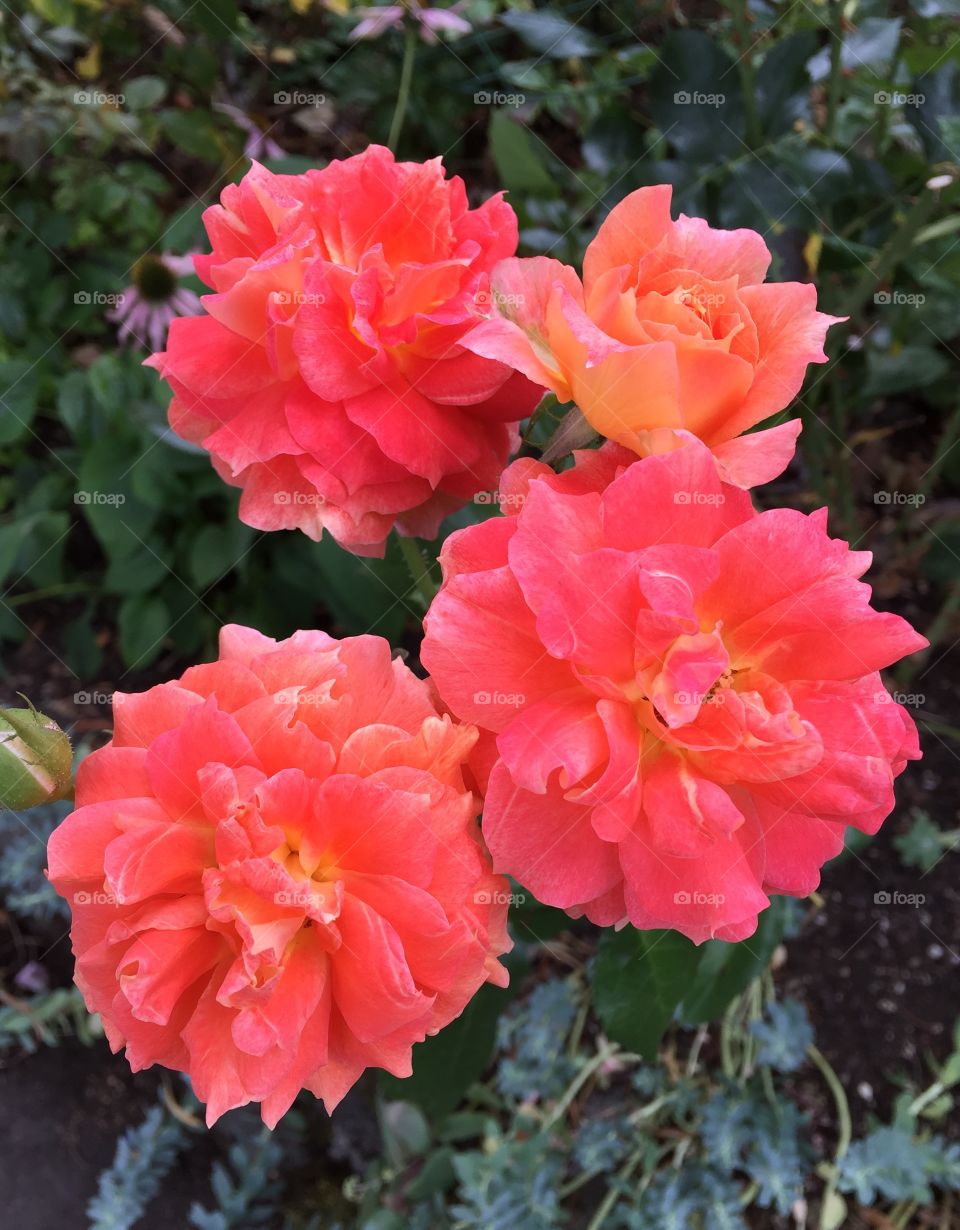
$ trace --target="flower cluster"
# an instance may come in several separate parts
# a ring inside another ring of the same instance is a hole
[[[547,258],[516,260],[517,220],[499,195],[471,210],[461,181],[376,148],[296,177],[255,168],[205,216],[214,251],[196,259],[207,314],[172,321],[166,351],[151,360],[173,386],[172,426],[206,448],[222,477],[243,489],[239,515],[256,527],[329,533],[355,553],[381,553],[389,531],[433,536],[447,512],[496,487],[501,513],[449,535],[440,556],[444,581],[425,618],[424,682],[371,635],[343,641],[306,631],[278,644],[247,628],[225,628],[219,659],[139,696],[115,697],[115,738],[80,767],[76,809],[50,841],[50,878],[73,905],[78,985],[135,1069],[157,1063],[189,1071],[211,1117],[253,1100],[273,1125],[305,1087],[334,1107],[367,1066],[409,1074],[412,1046],[453,1020],[485,981],[503,983],[509,874],[539,899],[597,924],[676,929],[695,941],[749,937],[772,893],[809,894],[850,826],[872,834],[893,807],[893,780],[919,752],[914,722],[886,691],[878,672],[926,643],[901,617],[873,610],[863,576],[871,557],[828,535],[825,511],[755,510],[748,489],[779,474],[794,453],[798,422],[750,432],[795,397],[833,319],[817,310],[813,286],[763,282],[771,257],[759,235],[671,217],[669,187],[633,192],[604,221],[579,274]],[[506,464],[544,387],[572,402],[605,441],[558,470],[527,456]]]

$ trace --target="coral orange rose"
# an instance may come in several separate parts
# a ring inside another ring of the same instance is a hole
[[[373,145],[361,154],[300,175],[275,175],[258,164],[203,215],[213,251],[196,259],[197,272],[215,292],[202,298],[207,315],[172,321],[166,351],[149,359],[174,390],[169,419],[176,433],[206,448],[221,478],[243,489],[239,515],[248,524],[267,530],[297,528],[318,539],[326,528],[342,545],[360,554],[381,555],[389,531],[433,537],[443,516],[496,482],[516,439],[516,423],[530,412],[542,392],[508,365],[479,357],[461,346],[462,337],[481,317],[493,265],[517,248],[517,218],[499,194],[471,210],[460,178],[445,179],[441,162],[397,163],[387,149]]]
[[[927,643],[902,618],[871,609],[869,587],[859,580],[871,557],[827,536],[824,511],[808,516],[785,508],[756,513],[746,493],[721,482],[713,457],[697,442],[642,460],[610,443],[559,476],[537,461],[516,461],[501,486],[503,506],[514,513],[451,534],[443,549],[444,585],[428,612],[422,658],[452,712],[493,732],[497,747],[484,800],[483,829],[497,869],[513,875],[542,901],[599,923],[675,928],[695,941],[749,937],[771,892],[806,895],[818,884],[820,866],[841,850],[847,824],[874,833],[894,805],[893,779],[919,753],[914,723],[883,687],[878,670]]]
[[[222,631],[220,658],[141,694],[114,695],[114,740],[81,763],[76,805],[49,843],[49,875],[72,906],[76,977],[89,1009],[100,1014],[113,1050],[123,1047],[134,1070],[157,1064],[189,1073],[211,1123],[230,1108],[260,1101],[264,1121],[273,1127],[304,1087],[323,1099],[331,1111],[368,1066],[409,1076],[412,1046],[457,1017],[482,983],[507,981],[497,957],[508,949],[505,882],[493,876],[476,827],[476,800],[465,787],[460,769],[477,733],[437,714],[430,687],[390,654],[388,643],[372,635],[337,641],[319,632],[302,632],[280,643],[235,625]]]
[[[494,272],[492,302],[498,310],[469,335],[465,344],[477,354],[507,363],[556,393],[560,401],[575,401],[594,430],[643,456],[673,447],[663,436],[676,431],[692,433],[714,449],[729,479],[742,487],[775,478],[793,454],[799,423],[794,421],[739,440],[744,432],[787,406],[799,391],[809,362],[822,362],[825,331],[837,319],[816,311],[816,288],[806,283],[763,283],[771,256],[761,236],[750,230],[727,231],[711,228],[702,218],[670,217],[671,188],[666,185],[639,189],[615,206],[586,250],[582,281],[573,269],[547,257],[505,260]]]

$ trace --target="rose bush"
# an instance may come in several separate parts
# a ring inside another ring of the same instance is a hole
[[[756,513],[746,493],[721,481],[709,450],[695,441],[672,452],[639,460],[615,444],[580,456],[575,468],[560,475],[532,459],[519,460],[503,475],[502,494],[509,515],[453,533],[442,548],[444,583],[426,618],[422,659],[452,712],[496,736],[481,759],[489,773],[482,826],[497,869],[515,877],[540,900],[605,926],[629,921],[638,928],[674,928],[697,942],[713,937],[736,941],[752,934],[771,892],[806,895],[817,886],[821,864],[841,851],[846,824],[874,833],[894,805],[893,779],[919,753],[914,722],[885,689],[877,671],[927,643],[900,616],[875,612],[861,577],[872,557],[826,535],[825,509],[808,516],[785,508]]]
[[[320,632],[301,632],[279,643],[243,627],[224,628],[219,659],[141,694],[115,694],[115,737],[80,765],[75,810],[54,833],[48,851],[50,878],[72,907],[76,978],[90,1011],[99,1012],[113,1050],[123,1047],[134,1070],[158,1064],[188,1072],[212,1122],[230,1108],[260,1101],[264,1121],[273,1126],[305,1087],[333,1109],[367,1066],[409,1076],[412,1046],[456,1017],[483,982],[507,982],[497,957],[506,951],[506,883],[493,875],[475,827],[476,802],[460,772],[477,732],[438,715],[429,687],[390,654],[388,643],[371,635],[337,641]]]
[[[871,557],[827,536],[826,511],[756,510],[746,489],[779,473],[794,451],[799,422],[750,431],[793,399],[834,318],[817,311],[813,286],[764,282],[771,255],[755,231],[717,231],[698,218],[671,219],[669,187],[640,189],[611,211],[585,255],[584,275],[545,257],[516,260],[517,219],[499,195],[470,210],[461,180],[446,180],[439,160],[413,165],[378,146],[303,175],[275,175],[257,165],[204,214],[213,252],[196,258],[207,314],[172,321],[166,350],[149,360],[172,384],[171,424],[206,449],[222,478],[242,488],[240,516],[255,527],[330,534],[354,553],[382,554],[388,533],[434,536],[445,514],[497,484],[501,514],[451,534],[440,552],[444,585],[434,598],[429,551],[401,543],[425,617],[421,658],[433,681],[418,679],[382,639],[301,632],[279,643],[238,625],[224,629],[219,659],[140,695],[116,694],[114,739],[80,765],[75,809],[50,840],[49,876],[72,907],[77,984],[135,1070],[155,1063],[188,1072],[210,1118],[252,1101],[272,1127],[306,1088],[333,1109],[367,1067],[409,1076],[412,1046],[454,1021],[485,982],[506,983],[508,873],[542,902],[605,927],[672,928],[696,943],[750,937],[772,893],[808,895],[850,826],[873,834],[893,807],[893,780],[919,752],[913,721],[886,691],[878,671],[927,643],[901,617],[873,610],[863,576]],[[600,942],[615,981],[594,1003],[613,1041],[648,1054],[653,1033],[615,1032],[634,1009],[618,970],[639,951],[628,931]],[[528,455],[506,464],[544,387],[579,405],[548,446],[558,471]],[[581,413],[608,441],[565,462]],[[654,1014],[664,1029],[679,1000]],[[700,957],[674,939],[689,969]],[[746,983],[724,982],[728,1002]]]
[[[540,390],[506,363],[480,358],[460,344],[490,298],[490,269],[517,248],[517,218],[499,194],[472,210],[461,179],[445,179],[441,162],[398,163],[387,149],[373,144],[361,154],[300,175],[277,175],[256,164],[203,215],[213,252],[194,258],[198,274],[215,292],[201,299],[207,315],[173,320],[165,350],[148,360],[174,389],[169,421],[179,435],[206,448],[221,478],[243,489],[239,514],[246,523],[264,530],[297,528],[317,540],[325,527],[341,545],[359,554],[382,555],[386,537],[395,525],[405,534],[433,537],[443,517],[481,491],[493,488],[517,439],[516,426],[540,397]]]

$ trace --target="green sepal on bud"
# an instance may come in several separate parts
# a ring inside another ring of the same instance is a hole
[[[72,790],[72,751],[68,737],[53,720],[32,707],[24,709],[0,709],[0,807],[18,811],[69,796]]]

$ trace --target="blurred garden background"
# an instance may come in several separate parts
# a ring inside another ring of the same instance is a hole
[[[804,425],[796,461],[760,499],[808,510],[829,503],[831,531],[872,552],[875,604],[904,614],[932,642],[889,682],[919,723],[926,758],[898,782],[899,808],[876,839],[859,841],[826,870],[821,891],[805,902],[779,902],[735,960],[715,941],[695,955],[726,978],[723,1002],[700,1003],[693,988],[653,1035],[636,1036],[617,1002],[591,1000],[586,971],[603,962],[643,978],[643,945],[597,944],[597,930],[528,901],[516,912],[512,989],[482,993],[458,1024],[419,1048],[411,1081],[365,1079],[331,1121],[306,1097],[272,1137],[244,1110],[206,1133],[187,1085],[170,1074],[129,1074],[72,988],[66,908],[44,882],[44,839],[67,805],[0,819],[0,1099],[6,1131],[0,1162],[6,1217],[16,1227],[275,1227],[279,1230],[550,1230],[960,1226],[960,1129],[950,1088],[960,1081],[960,889],[954,845],[960,837],[960,669],[960,5],[955,0],[682,2],[461,0],[451,8],[358,8],[346,0],[1,0],[0,5],[0,672],[5,705],[22,693],[70,732],[81,754],[109,737],[111,692],[142,689],[214,654],[220,624],[241,621],[277,637],[303,627],[386,636],[416,663],[422,613],[399,550],[369,561],[294,533],[261,534],[238,522],[236,493],[166,427],[167,387],[142,364],[174,314],[196,311],[203,288],[184,258],[204,248],[201,212],[255,160],[294,173],[390,140],[400,158],[442,157],[476,202],[504,187],[520,219],[521,254],[546,252],[574,265],[608,209],[639,185],[672,183],[675,209],[762,233],[776,256],[771,278],[816,282],[822,310],[850,319],[830,332],[830,363],[811,369],[798,406]],[[693,979],[686,941],[677,941],[677,977]],[[491,515],[480,505],[452,520]]]

